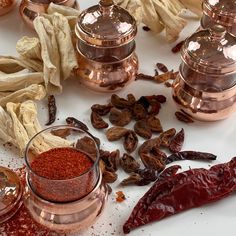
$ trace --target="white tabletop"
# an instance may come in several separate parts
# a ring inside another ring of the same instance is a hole
[[[230,160],[236,153],[235,145],[236,123],[235,125],[236,114],[224,121],[209,123],[195,122],[192,124],[185,124],[177,121],[174,114],[176,109],[171,97],[171,90],[167,88],[163,85],[159,85],[148,81],[135,81],[129,86],[118,93],[121,97],[129,93],[133,93],[137,98],[143,95],[162,94],[167,97],[167,103],[163,105],[159,117],[165,130],[174,127],[178,130],[182,127],[185,129],[186,137],[183,149],[188,150],[208,151],[218,155],[218,159],[214,163],[214,164],[225,162]],[[236,197],[234,193],[232,196],[213,204],[194,209],[189,210],[185,212],[145,226],[131,232],[130,236],[174,236],[179,235],[183,236],[187,235],[196,236],[202,235],[227,236],[235,235],[236,209]],[[115,235],[123,235],[122,230],[122,226],[130,214],[135,204],[151,186],[137,187],[139,186],[122,187],[118,186],[120,181],[127,175],[120,171],[118,179],[112,186],[113,192],[109,197],[108,203],[102,215],[93,227],[82,233],[74,234],[83,236],[96,235],[102,236]],[[95,103],[105,104],[108,100],[110,96],[109,94],[101,94],[95,93],[83,87],[75,80],[70,80],[63,83],[63,93],[56,97],[58,109],[58,119],[55,124],[61,124],[65,122],[65,118],[69,116],[74,116],[87,123],[93,134],[101,138],[103,149],[113,150],[119,148],[123,154],[123,149],[119,141],[111,143],[106,140],[104,133],[105,132],[94,130],[90,124],[90,106]],[[140,62],[140,72],[150,74],[154,73],[155,63],[160,62],[164,63],[171,69],[178,69],[180,61],[180,55],[171,53],[172,45],[167,44],[162,35],[156,36],[149,32],[145,32],[140,28],[137,38],[137,51]],[[16,8],[14,11],[4,16],[0,17],[0,55],[16,55],[15,45],[18,39],[25,35],[32,36],[36,34],[27,28],[23,23]],[[5,147],[1,145],[0,150],[0,165],[13,167],[22,165],[23,161],[17,157],[17,153],[14,148]],[[189,168],[202,167],[209,168],[213,163],[207,163],[190,161],[178,162],[185,170]],[[199,23],[190,19],[187,27],[181,35],[181,39],[184,39],[196,29]],[[39,117],[42,124],[46,123],[48,118],[45,100],[39,104]],[[115,200],[115,191],[122,190],[125,194],[127,198],[124,202],[118,204]],[[98,2],[94,0],[79,0],[82,9]],[[144,142],[140,137],[140,143]]]

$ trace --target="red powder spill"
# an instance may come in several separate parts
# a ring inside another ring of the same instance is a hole
[[[39,154],[37,158],[31,163],[31,169],[38,175],[50,179],[62,180],[77,177],[82,174],[89,170],[93,166],[93,161],[85,154],[75,149],[71,148],[55,148],[48,151]]]
[[[117,197],[116,198],[116,202],[122,202],[126,199],[125,195],[122,191],[118,191],[117,193],[116,191]]]
[[[57,233],[53,232],[42,226],[33,220],[31,216],[26,207],[25,207],[23,203],[22,205],[16,214],[9,220],[5,222],[0,225],[0,235],[13,236],[54,236],[58,235]],[[13,170],[18,174],[23,186],[25,186],[25,177],[26,173],[25,171],[25,167],[20,168]]]

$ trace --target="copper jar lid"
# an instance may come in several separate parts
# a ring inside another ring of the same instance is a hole
[[[15,173],[11,170],[5,167],[0,166],[0,224],[11,218],[18,210],[22,204],[23,188],[19,179],[16,173]]]
[[[193,34],[193,35],[186,39],[183,48],[181,52],[181,56],[184,63],[188,65],[190,68],[199,73],[207,74],[224,75],[234,73],[236,73],[236,37],[228,33],[224,27],[220,25],[216,25],[209,29],[201,30]]]
[[[218,24],[220,24],[226,26],[231,26],[236,23],[236,4],[235,0],[204,0],[203,5],[203,13],[213,20]]]
[[[91,7],[81,13],[78,20],[75,30],[77,37],[86,42],[95,46],[108,47],[114,47],[123,45],[132,41],[137,33],[137,27],[135,19],[124,9],[118,6],[114,5],[112,0],[101,0],[99,4]]]

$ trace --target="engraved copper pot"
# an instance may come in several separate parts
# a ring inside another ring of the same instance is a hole
[[[182,62],[179,69],[179,73],[173,85],[173,98],[179,108],[197,120],[210,121],[220,120],[226,118],[236,111],[236,38],[232,35],[226,32],[226,29],[220,25],[214,25],[211,29],[201,30],[195,33],[186,40],[181,52]]]
[[[9,12],[14,8],[16,4],[16,0],[0,0],[0,16],[3,15],[7,14]]]
[[[138,69],[138,59],[135,53],[135,43],[134,39],[137,32],[136,20],[124,9],[113,4],[113,2],[109,0],[103,0],[97,5],[91,7],[80,14],[75,30],[78,39],[77,44],[77,55],[79,64],[79,68],[77,71],[77,76],[81,83],[91,89],[101,92],[112,92],[121,89],[135,79]]]
[[[201,21],[201,27],[204,29],[211,27],[216,24],[219,24],[225,27],[229,33],[234,34],[232,35],[236,36],[236,1],[234,0],[204,0],[203,5],[203,15]]]
[[[76,0],[32,0],[22,0],[22,1],[19,8],[20,14],[23,20],[29,27],[33,29],[34,28],[33,23],[33,21],[38,15],[43,14],[47,12],[47,9],[50,3],[52,2],[55,4],[66,6],[74,8],[78,8]]]

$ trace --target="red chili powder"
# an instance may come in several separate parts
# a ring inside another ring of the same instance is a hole
[[[55,148],[45,152],[39,154],[31,164],[32,170],[39,176],[54,180],[62,180],[74,178],[79,176],[89,170],[93,166],[93,161],[85,154],[75,149],[71,148],[66,148]]]

